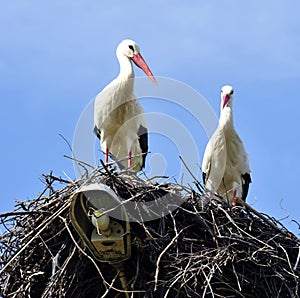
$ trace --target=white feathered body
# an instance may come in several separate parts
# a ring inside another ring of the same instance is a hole
[[[226,143],[224,134],[223,130],[218,127],[210,139],[206,147],[202,164],[202,170],[204,174],[205,172],[205,177],[204,181],[206,188],[213,192],[217,192],[224,176],[226,165]]]
[[[143,154],[143,150],[140,145],[139,136],[141,134],[141,127],[145,129],[142,132],[147,132],[146,127],[146,122],[143,109],[139,102],[134,95],[134,77],[131,65],[131,71],[126,76],[122,76],[122,71],[117,78],[104,88],[96,97],[94,105],[94,122],[98,132],[101,144],[101,148],[105,152],[106,148],[109,148],[109,151],[118,162],[121,167],[127,167],[128,152],[132,151],[132,171],[139,171],[144,165],[145,156]]]
[[[226,198],[231,204],[234,198],[234,190],[237,190],[237,196],[245,200],[248,190],[248,186],[251,181],[250,175],[250,171],[247,153],[241,140],[234,128],[232,112],[232,107],[225,107],[221,112],[219,124],[216,130],[210,139],[205,150],[202,166],[204,181],[206,188],[212,192],[217,192],[225,198]]]

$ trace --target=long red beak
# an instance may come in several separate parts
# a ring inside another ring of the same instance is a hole
[[[227,94],[226,93],[223,97],[223,103],[222,110],[228,102],[230,98],[231,97]]]
[[[130,59],[136,64],[136,65],[144,71],[147,76],[151,79],[154,84],[158,84],[155,78],[152,73],[147,64],[140,53],[136,54]]]

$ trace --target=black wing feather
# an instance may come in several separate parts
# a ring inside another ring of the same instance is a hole
[[[207,173],[203,172],[202,173],[203,184],[205,185],[206,181],[206,174]]]
[[[100,140],[101,138],[101,132],[97,127],[95,124],[94,129],[95,130],[93,130],[96,135]]]
[[[140,126],[138,130],[138,138],[140,147],[143,155],[142,154],[143,161],[142,168],[146,167],[145,166],[146,156],[148,152],[148,132],[147,128],[141,125]]]
[[[251,177],[249,173],[244,173],[246,174],[242,175],[243,182],[244,182],[242,186],[242,198],[240,198],[244,201],[246,201],[246,198],[248,194],[249,186],[249,185],[252,181],[251,182]]]

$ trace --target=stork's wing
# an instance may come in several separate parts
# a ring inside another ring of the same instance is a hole
[[[113,98],[113,91],[115,90],[106,87],[97,95],[94,101],[94,125],[98,130],[103,128],[102,127],[102,123],[103,124],[105,120],[111,112],[112,106],[112,101],[108,99]]]
[[[140,126],[138,132],[138,134],[139,144],[143,155],[142,156],[143,161],[142,164],[142,168],[146,167],[145,166],[146,157],[148,150],[148,132],[147,128],[141,125]]]
[[[251,179],[250,173],[246,173],[242,175],[242,195],[241,199],[244,201],[246,201],[246,196],[247,198],[249,188],[249,184],[252,182]]]
[[[206,172],[202,171],[202,180],[205,185],[206,182],[206,176],[207,176]]]
[[[249,164],[248,155],[246,151],[243,143],[238,135],[237,135],[238,149],[239,163],[240,169],[242,173],[250,173],[250,169]]]
[[[211,152],[211,145],[209,141],[206,147],[202,163],[202,177],[204,185],[205,185],[209,176],[211,163],[210,162],[212,153]]]
[[[142,106],[141,106],[140,102],[136,99],[134,101],[134,105],[135,109],[134,110],[134,114],[135,116],[138,115],[137,122],[138,130],[140,126],[142,126],[146,128],[146,120],[145,113]]]
[[[128,95],[124,92],[124,97],[122,97],[122,92],[120,96],[117,80],[114,80],[104,88],[96,97],[94,101],[94,125],[102,131],[103,125],[108,126],[108,128],[111,124],[111,119],[117,116],[116,114],[119,107],[121,110],[122,103],[126,102],[130,99],[125,97]]]
[[[209,190],[213,191],[217,190],[222,180],[224,174],[226,163],[226,143],[222,129],[218,127],[210,139],[206,147],[203,159],[202,165],[203,181],[205,185]]]
[[[237,164],[239,168],[240,174],[241,172],[242,190],[242,195],[241,199],[245,201],[248,194],[249,186],[249,185],[252,181],[251,182],[250,169],[249,164],[248,155],[245,149],[244,145],[242,141],[236,132],[236,138],[233,138],[237,141],[236,146],[237,150],[236,155],[238,157]]]
[[[141,158],[142,158],[141,168],[145,168],[145,164],[146,156],[148,152],[148,132],[147,128],[146,121],[145,113],[140,103],[136,98],[133,102],[134,102],[134,108],[133,115],[136,120],[135,122],[137,127],[136,128],[136,132],[138,139],[138,144],[140,148],[136,148],[134,151],[138,154],[142,154]]]
[[[93,130],[96,135],[100,140],[101,138],[101,132],[97,126],[95,124],[94,126],[94,130]]]

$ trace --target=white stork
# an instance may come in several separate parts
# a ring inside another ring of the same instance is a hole
[[[234,127],[233,118],[233,95],[234,89],[230,86],[224,86],[221,90],[221,101],[219,125],[209,141],[206,147],[202,164],[203,180],[206,188],[212,193],[217,192],[224,197],[235,206],[237,197],[245,201],[248,193],[249,185],[251,182],[250,171],[248,157],[243,144]]]
[[[134,41],[125,39],[117,47],[116,53],[120,66],[120,74],[97,95],[94,104],[94,131],[100,140],[101,146],[106,155],[106,165],[108,161],[109,152],[114,159],[118,161],[120,168],[127,167],[136,172],[141,170],[145,165],[145,160],[148,149],[148,138],[145,118],[143,109],[139,102],[135,97],[134,92],[134,73],[132,61],[145,72],[148,77],[156,84],[156,80],[140,53],[140,49]]]

